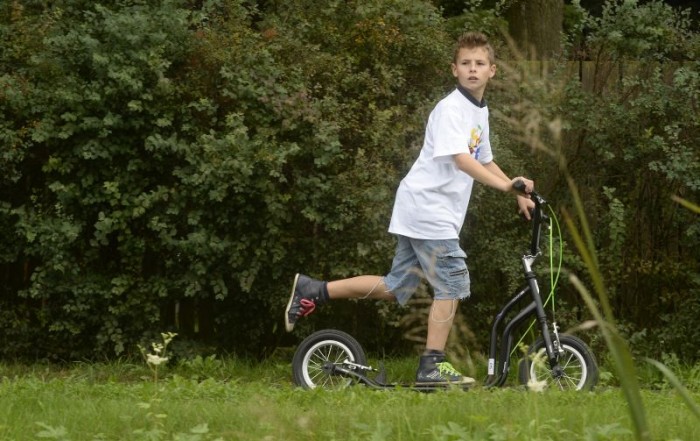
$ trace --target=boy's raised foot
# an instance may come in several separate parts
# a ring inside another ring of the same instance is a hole
[[[291,332],[299,318],[311,314],[317,306],[326,302],[328,298],[326,287],[326,282],[316,280],[302,274],[296,274],[292,288],[290,298],[285,311],[285,327],[287,332]]]

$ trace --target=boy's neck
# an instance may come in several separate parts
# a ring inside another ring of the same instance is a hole
[[[487,105],[486,100],[482,98],[483,99],[479,100],[475,97],[465,88],[460,84],[457,84],[457,88],[462,94],[464,96],[471,102],[476,106],[481,108],[486,106]]]

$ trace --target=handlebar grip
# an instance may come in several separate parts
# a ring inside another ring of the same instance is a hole
[[[518,180],[513,183],[512,187],[516,190],[522,193],[525,193],[526,187],[525,183],[521,180]]]

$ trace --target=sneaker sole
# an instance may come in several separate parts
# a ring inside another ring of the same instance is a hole
[[[431,384],[417,383],[407,386],[415,390],[423,392],[429,392],[447,390],[459,390],[466,391],[470,390],[475,386],[476,382],[468,383],[456,383],[441,383]]]
[[[448,386],[453,385],[457,386],[462,385],[468,385],[473,384],[477,381],[470,377],[463,377],[462,381],[446,381],[424,382],[416,382],[415,385],[418,386],[425,386],[429,387],[440,386]]]
[[[296,324],[289,321],[289,311],[291,307],[294,297],[294,295],[300,274],[297,273],[295,277],[291,292],[290,298],[287,305],[284,316],[285,322],[285,327],[287,332],[291,332]]]

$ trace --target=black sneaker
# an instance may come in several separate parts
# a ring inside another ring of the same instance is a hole
[[[297,320],[312,313],[318,305],[325,303],[328,298],[325,286],[326,282],[316,280],[298,273],[295,277],[290,298],[285,311],[285,325],[287,332],[291,332]]]
[[[445,361],[445,353],[436,353],[421,356],[418,370],[416,376],[416,383],[420,385],[433,385],[456,384],[462,385],[474,383],[475,379],[464,376],[453,367],[449,362]]]

